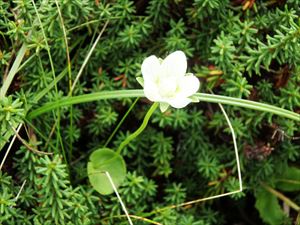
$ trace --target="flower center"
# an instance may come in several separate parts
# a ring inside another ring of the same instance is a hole
[[[169,78],[162,78],[158,79],[157,84],[159,91],[160,96],[166,98],[174,97],[176,93],[176,91],[178,87],[177,83],[177,79],[172,78],[168,77]]]

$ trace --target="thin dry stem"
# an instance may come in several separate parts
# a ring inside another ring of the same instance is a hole
[[[110,21],[106,21],[106,22],[103,27],[98,36],[92,47],[85,58],[85,59],[75,79],[72,86],[70,91],[69,94],[70,95],[74,89],[76,84],[78,81],[88,61],[91,55],[99,41],[107,26],[109,22]]]
[[[110,182],[117,197],[127,218],[130,225],[134,225],[133,224],[131,220],[127,210],[124,203],[123,202],[117,190],[116,186],[115,186],[111,177],[109,173],[109,172],[106,171],[105,173],[109,180],[109,182]]]
[[[17,136],[15,134],[11,141],[5,154],[2,160],[0,167],[0,171],[1,171],[5,161],[6,161],[6,159],[10,151],[15,140]],[[18,133],[22,126],[22,125],[21,123],[18,127],[16,132]]]
[[[18,133],[18,130],[17,132],[11,124],[10,123],[11,128],[15,134],[16,136],[23,145],[28,149],[33,152],[37,154],[50,155],[54,154],[52,153],[51,153],[40,151],[30,146]]]

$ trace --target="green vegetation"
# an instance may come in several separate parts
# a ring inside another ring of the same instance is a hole
[[[300,21],[300,2],[296,0],[193,0],[189,1],[177,0],[24,0],[0,1],[0,224],[56,224],[60,225],[129,224],[117,197],[105,176],[91,178],[94,172],[100,170],[109,171],[115,183],[134,224],[193,225],[238,224],[300,224]],[[146,57],[153,55],[163,58],[175,50],[184,51],[188,58],[188,71],[200,78],[201,86],[199,92],[194,97],[200,103],[192,103],[182,109],[169,108],[163,113],[144,97],[143,89],[135,78],[141,77],[141,64]],[[244,189],[239,193],[239,181],[233,133],[221,108],[215,103],[222,103],[235,133]],[[209,197],[230,192],[238,192],[229,196],[206,201]]]

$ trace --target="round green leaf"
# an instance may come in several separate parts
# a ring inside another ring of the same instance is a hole
[[[288,167],[281,175],[276,177],[276,184],[275,182],[276,188],[277,188],[283,191],[290,192],[296,191],[300,191],[300,169],[295,167]]]
[[[277,225],[284,224],[283,219],[284,221],[285,215],[280,205],[277,197],[268,191],[262,188],[258,188],[255,193],[256,201],[255,206],[258,211],[259,211],[260,215],[260,216],[264,222],[270,225]]]
[[[112,179],[115,186],[118,187],[123,181],[126,175],[126,167],[125,163],[123,159],[119,154],[112,150],[107,148],[102,148],[93,152],[90,156],[90,160],[87,165],[88,176],[91,184],[95,190],[101,194],[106,195],[110,194],[114,192],[113,188],[105,172],[109,173]]]

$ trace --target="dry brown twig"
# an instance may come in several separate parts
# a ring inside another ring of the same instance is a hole
[[[33,152],[37,154],[50,155],[54,154],[52,153],[46,152],[38,150],[34,148],[23,139],[18,133],[12,125],[13,124],[9,123],[11,128],[20,142],[28,149]]]

